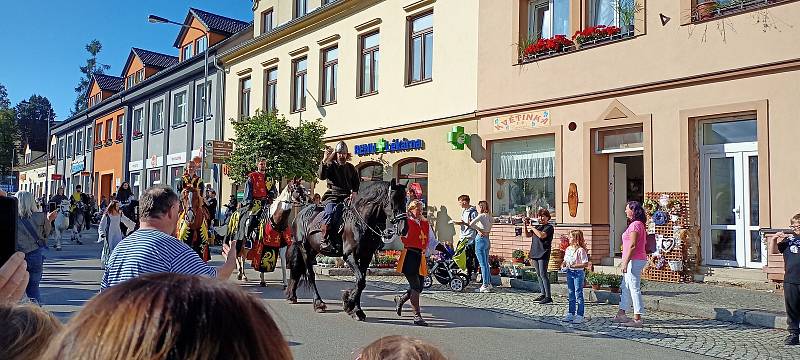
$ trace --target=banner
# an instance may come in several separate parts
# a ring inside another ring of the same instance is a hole
[[[520,130],[550,126],[551,122],[549,116],[549,111],[545,110],[546,111],[536,111],[517,113],[500,116],[494,118],[494,132]]]

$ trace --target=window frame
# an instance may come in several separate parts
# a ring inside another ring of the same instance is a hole
[[[113,117],[110,119],[106,120],[105,125],[104,142],[109,142],[113,141],[113,136],[112,138],[113,130],[113,125],[114,119]]]
[[[163,183],[162,178],[161,168],[160,167],[158,168],[149,169],[148,172],[148,182],[149,186],[148,187],[155,185],[160,185]],[[158,183],[156,183],[153,179],[153,174],[158,174]]]
[[[278,66],[264,70],[264,101],[263,108],[268,112],[277,112],[277,98],[278,72]],[[275,80],[270,79],[270,74],[275,73]],[[271,87],[274,91],[270,92]],[[270,103],[272,103],[272,107],[270,107]]]
[[[271,6],[271,8],[267,9],[261,13],[261,28],[262,34],[274,30],[274,10]],[[269,21],[265,20],[269,19]]]
[[[82,153],[83,153],[83,130],[80,130],[76,132],[75,139],[76,144],[75,145],[75,154],[78,155]]]
[[[150,133],[158,133],[163,132],[164,126],[164,99],[153,102],[151,106],[150,118]],[[155,109],[157,105],[160,106],[160,111],[156,112]],[[155,120],[157,116],[158,122],[157,122],[159,128],[155,128],[156,121]]]
[[[251,76],[247,76],[239,79],[239,107],[239,120],[250,116],[250,110],[252,98],[252,80]],[[247,87],[244,86],[247,84]]]
[[[407,17],[407,52],[406,59],[407,63],[406,68],[407,73],[406,84],[408,86],[420,84],[432,81],[433,54],[431,54],[431,62],[430,77],[425,79],[425,54],[425,38],[429,33],[433,42],[434,27],[432,19],[430,27],[414,32],[413,25],[415,21],[428,16],[433,17],[433,10],[429,10]],[[413,80],[414,68],[414,56],[413,43],[416,38],[420,38],[421,43],[420,50],[420,80]],[[433,44],[430,49],[433,50]]]
[[[205,34],[194,41],[194,54],[197,55],[204,52],[206,48],[207,49],[208,45],[208,41]],[[205,46],[202,50],[200,45],[201,41]]]
[[[194,112],[193,117],[196,122],[201,122],[203,119],[202,108],[197,105],[205,101],[206,107],[206,119],[210,118],[212,115],[211,103],[207,97],[205,93],[211,93],[212,85],[210,80],[206,83],[206,87],[203,91],[203,98],[199,99],[198,98],[200,91],[203,87],[203,83],[195,84],[195,93]]]
[[[98,124],[97,122],[95,128],[95,144],[92,145],[94,146],[101,146],[103,142],[104,129],[105,121],[101,120]]]
[[[193,48],[194,42],[186,44],[181,51],[182,61],[184,61],[192,57],[194,50],[193,51],[194,47]],[[187,51],[189,55],[187,57]]]
[[[308,12],[308,0],[294,0],[293,3],[293,19],[296,19],[301,17],[307,14]]]
[[[89,126],[85,128],[84,133],[85,131],[85,142],[86,146],[84,147],[83,151],[87,152],[91,151],[94,147],[94,142],[93,144],[94,136],[94,127]]]
[[[58,159],[60,160],[65,158],[65,149],[66,141],[65,137],[61,137],[63,138],[58,139]]]
[[[144,107],[140,107],[134,109],[132,117],[132,134],[131,134],[133,138],[138,138],[142,137],[144,133],[142,129],[144,117]],[[138,130],[139,135],[133,134]],[[139,116],[137,120],[137,112]]]
[[[115,141],[119,143],[123,141],[124,123],[124,116],[125,115],[121,114],[116,116],[116,122]]]
[[[359,36],[359,46],[360,50],[359,63],[358,82],[359,96],[367,96],[377,94],[379,91],[379,85],[378,81],[379,77],[377,73],[376,68],[380,69],[379,60],[374,59],[376,54],[380,57],[380,30],[378,29]],[[365,59],[366,55],[370,55],[370,72],[369,77],[370,91],[366,91],[364,87],[365,67]],[[377,45],[365,49],[366,39],[372,36],[378,36],[378,40]]]
[[[303,56],[292,60],[292,72],[291,87],[292,91],[291,95],[291,113],[298,113],[306,110],[307,101],[306,100],[307,79],[308,69],[308,56]],[[297,82],[298,78],[302,78],[302,87],[301,104],[297,104]],[[305,61],[305,69],[301,71],[298,71],[298,64]]]
[[[335,44],[321,50],[320,55],[321,76],[320,89],[320,98],[323,106],[336,104],[337,102],[338,74],[339,52],[338,44]],[[332,82],[332,87],[328,89],[328,69],[331,68]],[[336,51],[336,58],[333,60],[327,60],[327,55],[332,51]],[[327,99],[330,94],[330,100]]]
[[[65,156],[71,156],[74,154],[73,149],[74,151],[73,134],[70,134],[66,136],[66,149]]]
[[[171,126],[174,128],[185,126],[188,122],[188,95],[186,90],[183,90],[172,94],[173,105],[172,109]],[[183,103],[178,103],[177,99],[180,95],[183,99]],[[183,118],[181,122],[177,122],[179,115]]]

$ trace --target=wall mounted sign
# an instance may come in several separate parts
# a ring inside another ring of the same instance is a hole
[[[167,165],[181,165],[185,164],[186,160],[186,152],[179,152],[181,153],[169,154],[167,157]]]
[[[81,161],[82,162],[73,162],[71,165],[71,173],[74,174],[81,171],[85,170],[85,162]]]
[[[354,149],[354,153],[359,156],[363,156],[375,154],[400,152],[424,149],[424,142],[420,139],[414,139],[410,140],[406,138],[399,139],[395,139],[388,141],[382,138],[374,143],[355,145]]]
[[[63,175],[61,174],[52,174],[51,177],[52,180],[61,180],[63,179]]]
[[[152,156],[148,158],[146,162],[146,166],[148,169],[155,168],[163,166],[163,156],[159,156],[153,155]]]
[[[517,113],[495,117],[493,124],[494,132],[505,131],[520,130],[551,126],[551,121],[549,115],[549,111],[545,110],[546,111],[536,111]]]
[[[138,160],[140,161],[133,161],[129,162],[128,167],[129,167],[129,171],[133,171],[142,170],[144,166],[144,161],[142,160]]]
[[[463,126],[454,126],[452,130],[447,135],[447,142],[451,144],[452,150],[464,150],[465,145],[469,145],[470,139],[470,135],[465,133]]]
[[[21,173],[20,176],[20,180],[22,181],[26,180],[27,176],[27,174],[25,173]]]

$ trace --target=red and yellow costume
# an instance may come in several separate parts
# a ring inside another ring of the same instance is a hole
[[[425,252],[429,244],[429,233],[430,229],[428,221],[423,219],[415,220],[410,218],[406,220],[408,232],[406,236],[400,238],[404,245],[404,248],[398,261],[396,270],[399,272],[403,272],[403,267],[408,250],[411,249],[419,251],[424,255]],[[428,276],[428,271],[426,261],[424,261],[424,256],[422,256],[423,260],[419,263],[419,276]]]
[[[275,270],[279,249],[284,246],[289,246],[292,242],[292,235],[289,226],[284,231],[279,232],[273,228],[271,220],[260,225],[261,240],[256,243],[254,249],[249,253],[252,267],[259,272],[271,272]]]
[[[182,203],[182,210],[179,217],[177,233],[177,238],[189,245],[206,263],[210,258],[210,254],[208,249],[208,245],[212,239],[209,229],[209,215],[203,205],[203,200],[202,193],[204,189],[203,181],[197,175],[183,175],[176,186],[182,200],[184,192],[192,193],[192,203]]]

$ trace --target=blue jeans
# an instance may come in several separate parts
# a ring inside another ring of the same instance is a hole
[[[569,292],[568,295],[569,305],[568,310],[570,314],[581,316],[584,316],[584,308],[585,306],[583,292],[583,288],[585,273],[583,269],[573,270],[568,268],[567,273],[567,283]],[[577,313],[576,310],[576,302],[577,304]]]
[[[490,285],[491,276],[489,268],[489,253],[490,243],[488,237],[484,237],[480,235],[475,238],[475,251],[476,255],[480,268],[482,276],[482,284],[487,286]]]
[[[25,257],[27,265],[27,270],[29,273],[29,281],[26,290],[27,297],[35,301],[36,303],[41,304],[41,297],[39,287],[42,278],[44,257],[43,251],[42,247],[25,254]]]
[[[322,219],[322,223],[334,226],[338,225],[340,214],[341,214],[342,204],[333,202],[324,203],[324,207]]]

